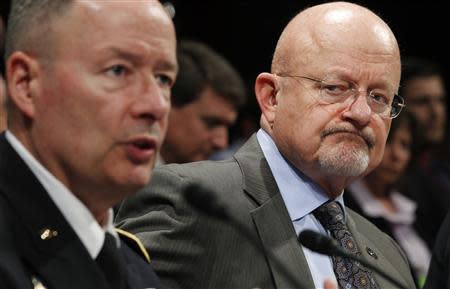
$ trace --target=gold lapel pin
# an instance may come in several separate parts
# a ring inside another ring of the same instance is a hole
[[[378,259],[378,257],[376,253],[370,248],[368,247],[366,247],[366,250],[369,255],[375,259]]]
[[[53,238],[58,236],[58,231],[49,228],[45,228],[40,231],[40,238],[43,240],[49,240]]]

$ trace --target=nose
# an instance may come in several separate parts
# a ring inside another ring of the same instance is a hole
[[[134,117],[139,118],[143,118],[148,119],[152,121],[160,120],[164,118],[168,115],[170,108],[170,91],[163,90],[155,81],[151,81],[142,86],[143,87],[138,93],[136,100],[133,105],[132,113]]]
[[[361,93],[360,91],[351,104],[347,107],[343,113],[344,118],[351,121],[360,126],[366,126],[369,122],[371,117],[372,111],[368,103],[367,98],[368,95],[367,92]]]
[[[213,146],[216,150],[220,150],[224,149],[228,147],[228,127],[226,126],[218,126],[213,132],[211,141]]]

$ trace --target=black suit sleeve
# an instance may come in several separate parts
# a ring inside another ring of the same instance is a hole
[[[450,252],[450,211],[446,217],[439,231],[437,239],[433,251],[432,258],[429,271],[425,285],[423,289],[439,289],[450,288],[450,260],[449,256]]]
[[[18,256],[13,236],[14,236],[11,226],[12,222],[7,216],[9,216],[8,209],[2,196],[0,194],[0,288],[6,288],[13,289],[17,288],[23,289],[32,288],[31,277],[26,271]]]

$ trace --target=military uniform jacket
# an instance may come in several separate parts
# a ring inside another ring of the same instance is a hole
[[[56,289],[105,289],[109,288],[106,278],[89,254],[76,234],[31,171],[5,139],[5,135],[1,133],[0,138],[0,288],[9,289],[45,288]],[[121,252],[126,260],[128,288],[161,288],[159,280],[144,257],[140,255],[128,245],[133,241],[121,235]]]

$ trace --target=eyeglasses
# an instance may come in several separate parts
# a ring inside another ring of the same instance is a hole
[[[298,78],[313,81],[320,84],[320,102],[326,104],[346,103],[347,105],[354,102],[357,98],[359,92],[358,85],[352,82],[344,80],[331,76],[326,77],[322,80],[316,79],[311,77],[282,74],[275,74],[280,77]],[[401,96],[387,92],[387,91],[379,89],[372,89],[366,96],[368,105],[374,113],[376,113],[382,117],[389,118],[394,118],[398,116],[405,105],[404,100]]]

